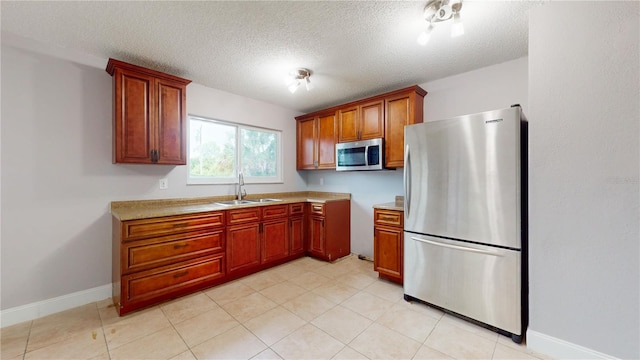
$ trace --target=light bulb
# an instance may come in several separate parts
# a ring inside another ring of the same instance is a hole
[[[295,82],[291,83],[288,87],[288,89],[292,94],[296,92],[296,91],[300,85],[300,82],[296,80]]]
[[[305,79],[306,90],[309,91],[313,89],[313,85],[314,84],[310,83],[310,80],[308,76]]]
[[[432,30],[432,26],[430,23],[429,25],[425,31],[424,31],[418,36],[417,41],[419,45],[425,46],[428,42],[430,38]]]
[[[453,22],[451,28],[451,37],[455,37],[460,36],[464,34],[464,28],[459,12],[456,12],[453,17]]]

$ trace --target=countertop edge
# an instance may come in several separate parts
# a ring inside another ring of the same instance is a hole
[[[345,200],[351,200],[351,193],[320,192],[314,191],[299,191],[301,192],[251,194],[245,199],[276,198],[282,201],[263,203],[257,203],[238,205],[226,206],[215,204],[219,201],[225,201],[235,199],[233,195],[208,197],[145,200],[115,201],[111,202],[110,209],[113,218],[121,221],[145,219],[152,218],[229,210],[239,208],[285,204],[301,202],[322,203]]]

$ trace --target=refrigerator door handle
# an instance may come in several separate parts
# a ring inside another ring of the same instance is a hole
[[[405,218],[408,218],[410,215],[411,193],[411,168],[409,147],[408,143],[405,147],[404,160],[404,187],[405,191],[404,202],[404,208]]]
[[[487,255],[502,257],[504,255],[498,252],[484,250],[473,248],[463,246],[448,244],[440,242],[425,239],[411,236],[411,239],[417,241],[437,246],[449,248],[457,250],[472,252]]]

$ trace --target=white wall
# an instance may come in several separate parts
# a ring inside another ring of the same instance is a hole
[[[67,52],[44,45],[3,34],[1,60],[2,71],[1,190],[1,309],[7,309],[105,285],[111,284],[111,220],[108,203],[115,200],[123,200],[222,195],[233,193],[233,185],[186,185],[186,166],[112,164],[112,79],[105,71],[107,60]],[[294,111],[191,83],[187,89],[187,112],[203,116],[258,125],[283,130],[284,170],[285,184],[246,185],[248,193],[305,190],[304,180],[295,170],[295,116],[300,114]],[[158,190],[158,179],[169,178],[169,190]]]
[[[424,101],[424,122],[506,107],[519,102],[527,112],[527,57],[518,59],[419,85],[428,92]],[[311,190],[347,192],[352,193],[351,212],[352,219],[351,232],[352,253],[373,257],[373,205],[393,201],[396,195],[403,195],[403,178],[402,169],[388,171],[348,172],[337,173],[333,171],[301,171],[307,182],[307,187]]]
[[[611,357],[640,359],[639,177],[640,61],[640,2],[550,2],[532,10],[530,17],[529,52],[530,196],[530,323],[527,342],[530,347],[558,358],[586,358]]]

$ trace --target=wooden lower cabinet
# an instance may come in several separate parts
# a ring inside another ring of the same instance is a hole
[[[384,278],[402,284],[403,280],[403,248],[404,244],[403,237],[403,211],[374,209],[374,270],[378,272],[380,278]]]
[[[261,263],[268,263],[285,258],[289,255],[290,246],[289,239],[289,232],[288,219],[287,217],[279,219],[262,222],[262,256]]]
[[[112,254],[113,300],[120,315],[165,300],[173,298],[222,282],[226,272],[225,253],[224,211],[138,220],[122,221],[113,218],[113,248]]]
[[[113,218],[112,278],[113,282],[113,300],[120,315],[229,281],[307,255],[331,261],[350,253],[350,200],[311,204],[304,202],[288,204],[248,207],[202,213],[122,221]]]
[[[306,238],[305,233],[307,227],[306,224],[305,213],[306,203],[289,204],[289,240],[290,244],[289,251],[289,255],[304,255],[307,249],[305,239]]]
[[[158,301],[183,295],[211,284],[216,280],[223,278],[225,274],[224,254],[218,254],[213,256],[159,268],[126,275],[122,277],[122,289],[121,298],[127,300],[120,309],[121,315],[127,312],[158,302]]]
[[[309,240],[309,246],[308,251],[309,255],[323,260],[332,261],[350,254],[350,200],[342,200],[338,201],[330,201],[323,203],[309,203],[309,230],[308,234]]]
[[[260,243],[260,223],[250,223],[248,224],[231,226],[227,228],[227,270],[229,274],[245,269],[255,267],[260,265],[261,258]]]
[[[228,223],[238,224],[227,227],[227,272],[231,275],[238,273],[247,273],[256,271],[263,266],[272,264],[289,256],[289,249],[288,204],[230,210],[228,212]]]

